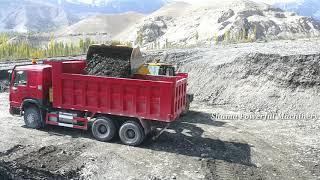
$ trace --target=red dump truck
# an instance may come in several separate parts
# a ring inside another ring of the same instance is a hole
[[[113,139],[117,132],[123,144],[136,146],[142,143],[146,135],[151,132],[154,122],[170,123],[177,120],[186,107],[187,101],[187,74],[181,73],[173,77],[165,76],[135,75],[132,79],[126,78],[118,78],[87,75],[85,71],[86,65],[86,61],[80,60],[71,60],[69,61],[46,61],[42,64],[19,66],[15,67],[12,72],[10,86],[10,113],[23,115],[25,123],[28,127],[37,129],[42,128],[46,125],[53,125],[88,130],[90,123],[93,136],[98,140],[103,141],[109,141]]]

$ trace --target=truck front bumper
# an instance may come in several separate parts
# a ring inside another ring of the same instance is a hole
[[[21,110],[19,106],[19,108],[10,106],[9,113],[12,115],[21,115]]]

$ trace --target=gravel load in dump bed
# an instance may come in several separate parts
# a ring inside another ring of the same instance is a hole
[[[129,60],[125,59],[118,59],[103,57],[95,55],[93,58],[87,60],[87,66],[86,70],[89,75],[103,76],[112,77],[125,78],[129,78],[131,75],[131,68]]]

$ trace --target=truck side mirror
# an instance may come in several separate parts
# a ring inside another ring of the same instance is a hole
[[[11,82],[12,78],[12,73],[13,71],[12,70],[8,70],[8,76],[9,84]]]

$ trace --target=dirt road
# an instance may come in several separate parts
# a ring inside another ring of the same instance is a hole
[[[320,164],[319,121],[278,120],[262,121],[252,120],[248,121],[240,120],[220,120],[213,118],[212,114],[230,113],[220,109],[213,109],[207,106],[196,103],[192,106],[192,112],[175,124],[160,137],[157,141],[153,142],[150,138],[140,147],[131,147],[120,144],[118,139],[111,143],[104,143],[94,140],[89,133],[65,128],[49,126],[42,131],[25,128],[22,118],[9,116],[8,109],[8,93],[0,93],[0,123],[1,127],[0,134],[0,179],[7,179],[11,177],[18,179],[121,179],[251,179],[320,179]]]

